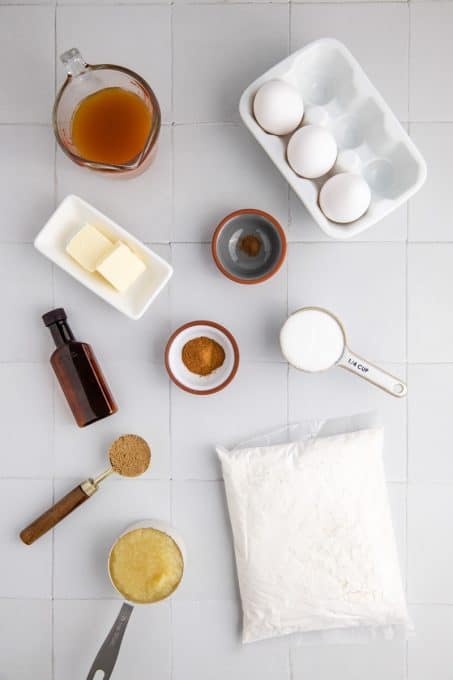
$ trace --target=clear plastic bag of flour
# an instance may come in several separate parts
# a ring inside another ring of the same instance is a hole
[[[244,537],[240,535],[244,518],[249,513],[246,505],[246,512],[237,510],[236,501],[243,503],[244,487],[235,489],[234,476],[234,461],[240,461],[243,451],[247,457],[259,450],[266,450],[270,447],[279,450],[290,443],[308,442],[380,428],[381,424],[377,415],[373,411],[335,419],[315,420],[296,423],[256,435],[238,443],[231,450],[218,446],[217,451],[221,461],[234,540],[239,583],[244,616],[243,641],[248,642],[283,635],[290,635],[292,642],[298,645],[341,644],[354,644],[367,643],[374,640],[386,640],[405,639],[413,633],[413,627],[408,615],[404,595],[398,610],[398,623],[382,625],[377,616],[373,622],[373,616],[364,617],[364,623],[348,626],[343,623],[336,628],[329,622],[324,629],[296,631],[298,625],[293,625],[291,630],[277,624],[267,630],[263,621],[271,610],[271,606],[260,593],[256,603],[250,593],[250,582],[256,577],[261,580],[262,572],[255,573],[250,559],[243,560]],[[396,563],[395,568],[400,578],[398,561],[395,557]]]

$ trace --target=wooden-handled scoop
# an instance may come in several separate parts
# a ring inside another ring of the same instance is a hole
[[[115,472],[121,475],[131,477],[139,476],[148,468],[151,457],[150,449],[146,441],[137,435],[123,435],[113,442],[109,450],[109,455],[111,467],[96,477],[88,479],[74,488],[23,530],[20,534],[20,538],[25,544],[30,545],[59,523],[63,519],[93,495],[98,489],[101,482]]]

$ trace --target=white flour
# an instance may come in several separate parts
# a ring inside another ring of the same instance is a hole
[[[340,325],[331,315],[321,310],[313,309],[303,309],[290,316],[283,327],[280,336],[280,341],[283,354],[290,363],[300,369],[312,372],[327,369],[334,365],[342,355],[344,347],[344,336]]]
[[[297,632],[364,626],[405,625],[409,622],[401,581],[382,462],[382,430],[374,429],[297,443],[231,451],[217,449],[222,465],[232,527],[244,618],[243,633],[244,642]]]

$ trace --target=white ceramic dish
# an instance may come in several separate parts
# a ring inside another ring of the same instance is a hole
[[[384,100],[346,47],[335,39],[321,39],[307,45],[272,68],[252,83],[243,93],[239,107],[242,120],[278,168],[322,230],[332,238],[347,239],[369,228],[405,202],[421,187],[426,177],[426,164],[420,153]],[[253,115],[253,99],[260,86],[269,79],[281,79],[293,85],[301,92],[305,106],[305,116],[310,119],[310,107],[321,107],[327,115],[326,127],[334,134],[339,151],[354,150],[360,159],[360,170],[370,187],[372,196],[368,212],[355,222],[343,225],[332,222],[325,217],[318,205],[318,192],[329,175],[315,180],[304,179],[296,175],[287,163],[286,148],[290,135],[280,137],[268,134],[257,123]]]
[[[165,352],[165,364],[170,377],[174,383],[184,390],[193,394],[204,395],[212,394],[225,388],[233,379],[236,374],[239,363],[239,351],[236,341],[229,331],[220,325],[209,321],[194,321],[180,327],[171,336],[167,344]],[[188,370],[182,360],[182,351],[185,344],[191,340],[202,336],[211,338],[223,347],[225,354],[224,364],[207,376],[200,376]]]
[[[173,272],[172,266],[120,226],[82,199],[74,195],[69,195],[62,202],[36,237],[34,244],[39,251],[89,289],[117,309],[132,319],[139,319],[168,282]],[[90,223],[111,239],[124,241],[145,263],[147,268],[126,293],[119,293],[99,274],[87,272],[64,251],[69,241],[85,223]]]

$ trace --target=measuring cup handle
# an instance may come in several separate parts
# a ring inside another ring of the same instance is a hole
[[[78,486],[73,489],[22,531],[19,536],[25,544],[30,545],[46,533],[75,509],[90,497],[83,490],[81,486]]]
[[[379,387],[390,394],[396,397],[403,397],[407,395],[407,387],[405,383],[398,378],[380,368],[375,366],[364,359],[356,355],[346,348],[343,355],[338,364],[338,365],[355,374],[363,378],[369,382]]]
[[[107,680],[111,677],[120,649],[123,637],[128,623],[134,607],[124,602],[119,613],[110,631],[104,641],[91,667],[86,680],[94,680],[98,670],[103,672],[102,679]]]

